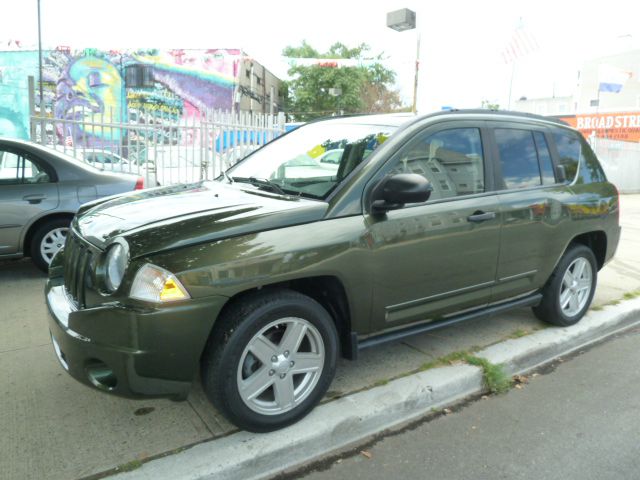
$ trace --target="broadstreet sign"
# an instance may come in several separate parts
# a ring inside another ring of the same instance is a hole
[[[578,130],[586,137],[594,135],[598,138],[605,138],[630,142],[640,142],[640,112],[616,112],[614,113],[580,114],[575,116],[559,117],[559,118]]]

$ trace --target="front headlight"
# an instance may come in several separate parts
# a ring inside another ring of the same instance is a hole
[[[137,272],[131,288],[130,297],[136,299],[157,303],[162,303],[187,299],[191,297],[179,280],[170,272],[160,267],[150,264],[145,264]]]
[[[127,249],[120,243],[115,243],[107,252],[105,263],[105,276],[104,278],[107,289],[112,293],[116,291],[122,282],[128,262],[128,256]]]

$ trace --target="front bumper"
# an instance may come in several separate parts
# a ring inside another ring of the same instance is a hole
[[[137,308],[115,304],[78,310],[73,301],[68,298],[65,288],[53,279],[49,279],[45,291],[49,314],[49,326],[54,349],[63,368],[73,377],[82,383],[108,392],[127,397],[158,396],[185,398],[198,369],[200,357],[214,322],[227,299],[221,296],[209,297],[156,308]]]

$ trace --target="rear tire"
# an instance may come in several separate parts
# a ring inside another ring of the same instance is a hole
[[[324,396],[335,374],[338,346],[338,338],[334,322],[328,312],[315,300],[292,290],[273,290],[253,293],[230,306],[216,322],[202,357],[201,370],[203,389],[210,400],[236,427],[255,432],[266,432],[276,430],[296,422],[309,413]]]
[[[33,261],[36,266],[43,271],[47,272],[50,263],[56,253],[64,244],[71,221],[70,219],[54,219],[46,222],[37,229],[32,238],[30,248],[30,253]]]
[[[583,317],[590,305],[597,285],[597,265],[595,257],[591,249],[581,244],[573,244],[568,248],[542,291],[543,298],[540,304],[532,309],[537,318],[554,325],[563,326],[569,326],[575,324]]]

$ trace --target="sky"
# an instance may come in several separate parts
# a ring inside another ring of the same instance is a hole
[[[512,102],[523,96],[530,98],[571,95],[577,84],[577,74],[582,61],[640,46],[640,25],[633,2],[610,1],[606,3],[566,0],[461,1],[433,2],[410,0],[324,0],[320,1],[250,0],[223,3],[210,0],[159,1],[155,0],[112,0],[100,2],[85,0],[41,0],[42,38],[44,48],[66,45],[73,48],[241,48],[282,79],[287,78],[287,64],[280,55],[284,47],[306,41],[321,52],[337,41],[353,46],[363,43],[370,45],[372,54],[383,54],[383,63],[397,73],[397,86],[406,104],[412,101],[417,38],[421,41],[419,61],[418,111],[423,114],[446,107],[476,108],[485,100],[508,108],[510,84]],[[20,40],[24,45],[37,46],[37,0],[0,0],[0,42],[5,45],[7,40]],[[511,64],[506,64],[501,55],[517,25],[522,25],[536,40],[539,48]],[[413,9],[417,15],[417,29],[398,33],[386,27],[386,13],[401,8]]]

